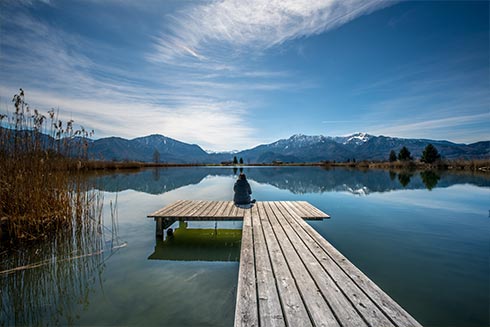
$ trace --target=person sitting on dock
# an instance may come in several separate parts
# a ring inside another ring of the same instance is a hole
[[[247,205],[251,203],[255,203],[255,199],[251,200],[251,196],[252,192],[250,185],[248,182],[244,173],[240,173],[238,179],[235,183],[233,188],[234,192],[234,203],[237,205]]]

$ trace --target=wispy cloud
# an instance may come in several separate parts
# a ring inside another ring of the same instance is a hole
[[[64,121],[73,119],[77,125],[83,125],[87,130],[94,129],[97,137],[118,136],[129,138],[152,134],[161,134],[190,143],[195,143],[207,149],[222,151],[232,148],[245,148],[258,144],[259,140],[253,137],[255,131],[244,123],[247,114],[239,103],[227,102],[222,103],[204,102],[199,105],[169,106],[146,103],[128,102],[123,99],[92,99],[73,97],[69,95],[60,95],[54,92],[34,89],[26,91],[26,99],[33,108],[38,108],[45,112],[52,107],[58,108],[60,113],[60,119]],[[0,98],[9,100],[15,91],[11,88],[0,87]],[[224,107],[231,110],[223,110]]]
[[[319,34],[342,25],[358,17],[395,3],[395,1],[375,0],[256,0],[249,1],[232,0],[216,1],[195,7],[185,12],[181,12],[172,16],[173,24],[169,30],[155,38],[155,52],[148,56],[151,60],[178,63],[178,59],[191,57],[195,59],[212,61],[217,54],[215,48],[222,55],[224,49],[228,49],[227,56],[239,53],[242,49],[261,51],[293,39]]]
[[[490,140],[490,134],[487,128],[481,126],[482,121],[490,122],[490,112],[485,113],[468,115],[460,115],[451,117],[437,118],[413,122],[413,118],[402,120],[385,122],[384,125],[372,126],[370,130],[371,133],[403,137],[419,137],[434,138],[440,135],[440,139],[447,139],[444,135],[450,135],[457,138],[461,142],[471,142],[475,141],[475,136],[480,138],[486,135],[486,140]],[[457,134],[458,130],[463,131],[460,136]],[[478,125],[477,128],[471,128],[472,125]]]
[[[0,69],[3,79],[0,86],[0,95],[3,103],[22,87],[26,90],[27,100],[34,106],[46,111],[53,107],[58,108],[65,119],[72,119],[89,129],[95,129],[97,138],[114,135],[130,138],[155,133],[163,134],[190,143],[197,143],[209,149],[218,150],[238,149],[258,144],[254,129],[245,125],[246,115],[244,102],[225,96],[237,88],[247,86],[212,82],[215,77],[201,72],[178,71],[169,75],[167,66],[163,72],[160,67],[142,66],[135,71],[99,62],[98,57],[114,51],[110,46],[76,35],[70,34],[32,16],[19,7],[14,19],[7,20],[8,12],[1,13],[2,26],[16,33],[4,33],[0,41],[2,48],[6,50],[0,62]],[[270,72],[256,71],[266,79]],[[85,49],[90,49],[90,55],[86,54]],[[2,112],[6,109],[2,102]]]

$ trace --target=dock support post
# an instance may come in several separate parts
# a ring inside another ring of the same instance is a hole
[[[155,218],[156,224],[156,236],[158,237],[162,237],[163,235],[163,218]]]

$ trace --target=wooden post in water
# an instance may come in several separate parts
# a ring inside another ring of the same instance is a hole
[[[156,219],[155,217],[156,225],[156,237],[163,237],[163,218],[159,217],[157,217]]]

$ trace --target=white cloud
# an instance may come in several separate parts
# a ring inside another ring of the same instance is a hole
[[[408,119],[405,121],[389,122],[383,126],[378,125],[370,128],[370,133],[377,134],[381,134],[390,136],[407,137],[412,138],[419,137],[447,139],[448,137],[455,138],[460,142],[474,142],[477,140],[482,140],[481,137],[486,135],[486,140],[490,140],[490,134],[486,128],[477,128],[472,130],[469,126],[474,125],[479,125],[482,121],[486,121],[490,123],[490,112],[477,114],[456,116],[441,118],[433,118],[428,120],[413,122],[413,119]]]
[[[223,151],[231,149],[242,149],[250,147],[259,142],[252,135],[256,134],[253,128],[248,127],[245,123],[246,114],[240,103],[229,102],[217,103],[204,103],[192,106],[188,105],[175,107],[145,103],[119,101],[112,99],[108,100],[75,98],[47,92],[43,90],[26,90],[26,100],[32,108],[37,108],[45,113],[52,107],[59,108],[60,117],[64,122],[72,118],[77,126],[82,125],[88,130],[94,129],[96,138],[104,137],[113,135],[128,138],[132,138],[152,134],[162,134],[184,142],[198,144],[204,148],[216,151]],[[0,87],[0,98],[10,99],[18,90],[14,88]]]
[[[0,84],[0,98],[10,100],[19,87],[24,88],[29,103],[45,112],[51,108],[59,108],[63,120],[74,119],[75,123],[96,131],[96,137],[115,136],[130,138],[156,133],[165,135],[185,142],[196,143],[208,149],[217,150],[241,149],[259,143],[254,137],[255,129],[246,126],[246,114],[243,102],[239,100],[232,100],[226,95],[238,87],[246,86],[211,82],[214,77],[195,71],[176,71],[166,75],[154,67],[141,67],[137,73],[99,63],[96,58],[84,55],[83,47],[104,53],[110,45],[101,45],[92,40],[69,34],[19,10],[14,20],[5,21],[15,33],[7,33],[0,40],[0,44],[7,49],[0,62],[0,70],[4,78]],[[5,18],[8,13],[1,13],[0,18]],[[0,111],[5,110],[4,102]],[[265,75],[269,72],[258,72]]]
[[[321,33],[342,25],[358,17],[395,3],[395,1],[381,0],[253,0],[249,1],[235,0],[213,1],[213,2],[198,6],[173,16],[173,24],[168,33],[163,33],[155,39],[155,52],[148,56],[153,60],[167,62],[173,62],[182,57],[205,60],[216,54],[211,48],[216,49],[223,55],[223,49],[229,49],[227,56],[243,48],[258,50],[266,49],[283,43],[289,40]]]

